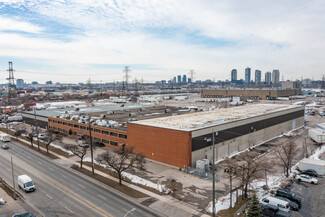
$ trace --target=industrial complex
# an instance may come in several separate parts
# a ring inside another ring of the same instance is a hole
[[[94,113],[86,115],[81,112],[77,115],[70,115],[52,116],[48,117],[48,127],[54,130],[75,138],[83,138],[91,133],[93,141],[101,143],[109,147],[117,149],[126,146],[134,146],[136,152],[141,152],[145,154],[146,158],[159,162],[180,168],[195,166],[196,161],[204,158],[212,160],[212,133],[215,132],[216,155],[219,159],[228,156],[252,146],[263,142],[279,135],[300,127],[304,125],[304,107],[300,106],[277,104],[256,104],[240,107],[234,107],[202,112],[196,112],[192,110],[185,111],[172,107],[167,107],[139,108],[126,111],[115,111]]]

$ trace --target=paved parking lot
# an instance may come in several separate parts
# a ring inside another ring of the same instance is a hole
[[[317,185],[315,185],[307,183],[299,183],[299,184],[294,182],[291,187],[291,191],[296,194],[302,196],[303,198],[302,208],[298,211],[300,212],[296,214],[293,216],[314,217],[324,217],[325,215],[325,178],[317,178],[319,181]]]

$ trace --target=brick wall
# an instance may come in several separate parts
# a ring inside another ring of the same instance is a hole
[[[147,158],[181,168],[183,168],[189,164],[191,167],[191,136],[189,132],[187,132],[172,130],[149,126],[146,126],[134,123],[128,123],[128,142],[129,146],[135,146],[135,151],[144,153]]]

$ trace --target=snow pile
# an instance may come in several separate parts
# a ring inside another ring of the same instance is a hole
[[[250,185],[250,189],[254,189],[258,198],[261,198],[270,193],[268,190],[264,190],[263,187],[266,183],[266,181],[265,180],[257,179],[259,180],[254,180]],[[227,195],[222,197],[218,199],[215,205],[216,209],[216,213],[222,210],[229,209],[230,207],[230,194]],[[280,183],[285,179],[285,176],[268,176],[268,185],[269,189],[279,187]],[[232,194],[232,201],[234,207],[236,199],[236,194],[234,191]],[[212,201],[209,205],[208,212],[212,213]],[[242,196],[242,191],[238,189],[238,196]]]
[[[322,145],[322,146],[316,149],[313,155],[312,155],[308,158],[312,159],[321,160],[319,158],[321,154],[323,154],[325,151],[325,145]]]
[[[6,202],[3,198],[0,197],[0,205],[4,205]]]
[[[122,172],[122,176],[127,178],[133,183],[143,185],[152,188],[161,192],[164,186],[160,185],[162,184],[157,184],[147,180],[135,175],[127,173],[128,172]],[[95,160],[94,161],[95,164],[111,170],[114,171],[112,168],[110,168],[103,164],[101,164]],[[84,159],[84,162],[91,162],[91,158],[88,157]]]
[[[73,155],[73,153],[71,151],[67,150],[60,146],[52,143],[49,145],[55,148],[59,149],[69,154],[69,155]]]

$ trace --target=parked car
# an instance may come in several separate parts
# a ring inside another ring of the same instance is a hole
[[[279,210],[279,208],[275,206],[269,204],[265,205],[264,204],[260,204],[260,207],[262,214],[270,217],[289,217],[292,215],[288,212],[286,212]]]
[[[289,202],[279,199],[278,198],[269,196],[270,197],[266,197],[261,200],[261,203],[265,205],[267,205],[267,204],[275,206],[279,208],[279,210],[286,212],[290,212],[290,206]]]
[[[9,146],[7,144],[3,144],[2,143],[1,148],[7,150],[5,149],[9,149]]]
[[[296,211],[300,210],[299,209],[299,208],[298,204],[294,202],[287,198],[283,197],[275,197],[281,200],[283,200],[289,202],[290,209]]]
[[[45,134],[39,133],[38,136],[39,139],[45,139]]]
[[[298,182],[305,182],[313,184],[317,184],[318,182],[318,180],[307,175],[303,174],[299,175],[296,175],[295,178]]]
[[[295,194],[289,191],[282,189],[278,189],[276,192],[275,196],[288,198],[289,199],[294,202],[298,204],[299,208],[301,208],[302,198],[302,197]]]
[[[36,217],[33,213],[27,212],[18,212],[20,213],[16,213],[11,216],[13,217]]]
[[[78,140],[78,145],[81,147],[86,147],[84,148],[89,147],[89,145],[86,141],[82,140]]]
[[[318,177],[318,173],[314,170],[312,169],[308,169],[303,171],[300,173],[302,174],[308,175],[314,177]]]

